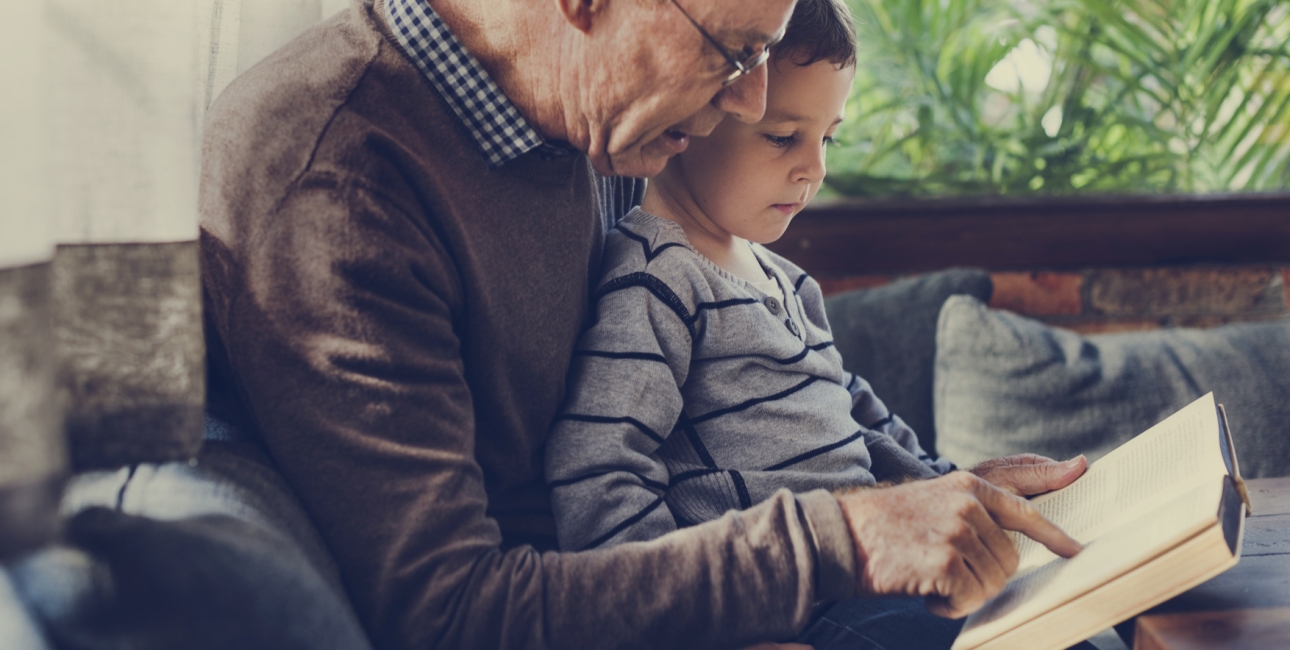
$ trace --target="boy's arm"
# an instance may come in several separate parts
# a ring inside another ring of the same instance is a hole
[[[897,415],[891,413],[875,394],[867,381],[857,375],[847,372],[845,378],[853,399],[852,416],[857,422],[877,435],[866,435],[866,441],[872,457],[875,476],[882,480],[901,480],[909,478],[928,478],[945,474],[958,468],[945,458],[932,458],[920,445],[914,431]],[[910,462],[910,456],[918,461],[918,466]]]
[[[646,273],[631,273],[605,283],[597,294],[596,322],[581,338],[571,364],[565,408],[556,420],[546,448],[546,472],[561,549],[582,550],[656,538],[676,529],[676,522],[664,500],[670,475],[656,452],[672,430],[683,408],[683,399],[679,388],[688,372],[691,348],[689,326],[658,294],[667,291],[665,283]]]
[[[853,373],[843,370],[841,380],[853,397],[851,416],[866,430],[865,440],[873,461],[871,470],[879,480],[898,482],[912,478],[929,478],[945,474],[957,468],[947,460],[932,458],[919,444],[915,433],[899,416],[892,414],[875,394],[867,381]],[[790,261],[771,253],[766,253],[793,278],[794,287],[809,320],[832,336],[832,329],[828,321],[822,290],[816,281]]]

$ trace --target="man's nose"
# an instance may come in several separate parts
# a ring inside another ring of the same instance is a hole
[[[760,121],[765,114],[768,72],[766,63],[751,71],[717,93],[712,102],[720,110],[745,123],[755,123]]]

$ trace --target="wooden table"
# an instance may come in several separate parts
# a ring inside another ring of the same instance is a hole
[[[1255,479],[1248,481],[1253,509],[1252,516],[1247,519],[1241,560],[1238,565],[1217,577],[1137,617],[1133,637],[1135,650],[1265,649],[1290,648],[1290,477],[1271,479]]]

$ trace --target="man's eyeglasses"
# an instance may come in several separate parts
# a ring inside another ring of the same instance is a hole
[[[750,46],[745,46],[742,51],[737,54],[733,53],[718,41],[674,0],[673,3],[689,21],[714,48],[721,54],[735,70],[722,80],[723,87],[733,83],[743,76],[748,74],[767,61],[771,47],[778,43],[784,36],[785,28],[781,28],[759,51],[755,50]]]

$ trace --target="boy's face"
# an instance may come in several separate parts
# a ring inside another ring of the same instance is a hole
[[[735,236],[762,244],[778,240],[792,218],[815,196],[825,175],[825,146],[841,121],[854,74],[852,66],[840,70],[826,59],[804,67],[785,60],[768,64],[767,110],[761,123],[749,124],[725,118],[707,138],[695,138],[687,151],[672,160],[665,175],[691,197],[710,223],[704,225],[714,234]]]

